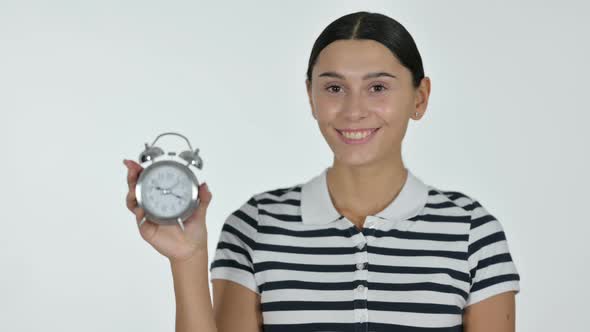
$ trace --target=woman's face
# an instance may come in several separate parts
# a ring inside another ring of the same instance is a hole
[[[380,43],[372,40],[338,40],[328,45],[320,52],[312,72],[312,83],[306,80],[307,90],[313,115],[325,139],[332,150],[337,161],[352,166],[376,163],[401,158],[401,143],[406,131],[410,117],[417,119],[422,116],[426,108],[430,87],[429,78],[423,79],[419,88],[415,89],[412,85],[412,76],[410,71],[400,63],[390,50]],[[416,118],[415,112],[421,112]],[[355,129],[357,133],[351,136]]]

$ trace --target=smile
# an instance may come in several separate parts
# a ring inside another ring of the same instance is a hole
[[[349,144],[362,144],[368,142],[375,134],[380,128],[369,128],[371,129],[353,130],[340,130],[336,129],[340,137],[344,143]]]

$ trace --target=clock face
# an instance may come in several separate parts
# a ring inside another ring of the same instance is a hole
[[[144,207],[159,217],[166,218],[176,217],[182,214],[189,206],[191,202],[193,183],[187,174],[179,168],[165,163],[164,165],[156,166],[147,173],[142,181],[141,195]]]

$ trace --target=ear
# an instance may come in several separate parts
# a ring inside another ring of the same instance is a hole
[[[429,77],[424,77],[420,83],[419,87],[415,90],[415,108],[411,115],[411,117],[417,120],[424,115],[426,111],[428,103],[431,87],[431,81]],[[414,116],[417,111],[419,113],[418,117]]]
[[[307,94],[308,96],[308,102],[309,102],[313,118],[317,120],[317,115],[316,117],[315,111],[312,100],[311,83],[308,78],[305,81]]]

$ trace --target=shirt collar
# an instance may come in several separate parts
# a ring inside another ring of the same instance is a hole
[[[329,166],[320,173],[302,185],[301,192],[301,206],[302,222],[305,224],[313,224],[318,225],[327,224],[336,220],[342,217],[332,203],[329,193],[326,178],[326,176]],[[389,220],[404,220],[416,216],[426,204],[429,190],[427,185],[410,171],[406,168],[408,175],[404,184],[398,196],[385,208],[374,216]]]

